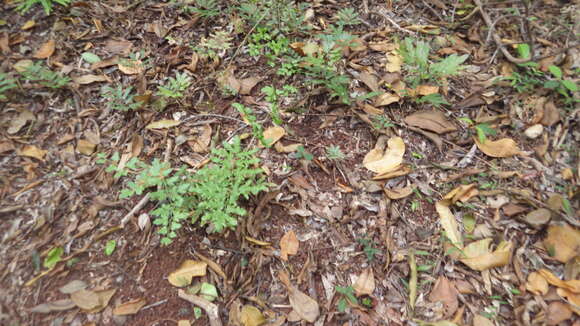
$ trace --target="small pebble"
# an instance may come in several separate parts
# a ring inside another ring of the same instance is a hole
[[[524,133],[528,138],[533,139],[537,138],[538,137],[542,134],[543,130],[543,126],[540,124],[536,124],[526,129]]]

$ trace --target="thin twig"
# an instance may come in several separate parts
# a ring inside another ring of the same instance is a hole
[[[208,316],[209,320],[211,326],[223,326],[219,315],[218,305],[212,303],[201,297],[195,295],[187,294],[184,290],[180,289],[178,292],[178,296],[183,299],[202,308],[206,312]]]
[[[384,13],[377,10],[378,11],[374,11],[370,12],[371,15],[374,14],[381,16],[384,20],[388,21],[395,29],[402,32],[407,33],[411,35],[415,35],[416,33],[407,29],[403,28],[394,21]]]

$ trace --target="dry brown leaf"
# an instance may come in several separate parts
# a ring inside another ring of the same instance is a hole
[[[75,83],[83,85],[88,84],[90,84],[96,82],[110,82],[110,80],[104,75],[100,75],[88,74],[86,75],[74,77],[72,78]]]
[[[263,78],[259,77],[248,77],[250,78],[246,78],[239,81],[240,83],[240,88],[239,93],[242,95],[250,95],[252,90],[259,82],[263,80]]]
[[[277,152],[284,153],[290,153],[295,152],[303,145],[299,143],[291,144],[287,145],[283,145],[279,142],[277,142],[274,146],[274,147]]]
[[[429,300],[432,302],[437,302],[441,301],[444,305],[445,311],[444,317],[449,317],[454,314],[457,309],[459,305],[457,296],[458,292],[453,283],[443,276],[439,276],[429,296]]]
[[[383,190],[385,194],[388,198],[392,200],[396,200],[401,199],[407,197],[412,194],[414,189],[415,189],[414,185],[410,185],[403,188],[389,189],[385,187]]]
[[[146,300],[143,298],[138,298],[140,299],[135,299],[121,304],[115,307],[113,311],[114,316],[115,315],[130,315],[135,314],[146,304]]]
[[[373,177],[373,180],[384,180],[393,178],[409,174],[411,171],[411,167],[407,165],[402,164],[393,170],[385,173],[379,174]]]
[[[449,207],[449,200],[441,200],[436,203],[436,210],[440,217],[440,223],[442,227],[446,237],[450,240],[453,245],[460,249],[463,248],[463,243],[462,236],[459,230],[459,226],[455,217],[451,211]]]
[[[127,40],[107,40],[104,47],[104,51],[105,51],[111,54],[120,54],[124,56],[126,56],[130,54],[133,46],[133,43]]]
[[[22,30],[26,30],[30,29],[36,25],[35,21],[33,20],[29,20],[25,22],[21,28]]]
[[[142,74],[144,71],[144,66],[141,60],[124,60],[120,62],[118,62],[118,69],[125,74],[130,75],[138,74]]]
[[[54,53],[56,44],[54,40],[51,39],[43,44],[34,54],[33,57],[37,59],[45,59],[50,57]]]
[[[495,325],[492,321],[485,317],[481,315],[477,314],[475,314],[473,320],[473,326],[495,326]]]
[[[355,290],[356,296],[368,295],[372,295],[375,289],[375,282],[373,270],[369,267],[364,270],[359,276],[356,281],[353,285],[353,289]]]
[[[206,275],[207,267],[207,263],[199,261],[185,260],[178,269],[168,275],[168,281],[174,286],[179,287],[183,287],[191,284],[193,277],[204,276]]]
[[[543,242],[544,247],[552,257],[561,262],[565,263],[576,256],[580,250],[580,231],[566,224],[562,225],[553,224],[548,228],[547,235]]]
[[[194,152],[199,153],[203,153],[208,152],[211,141],[212,129],[210,125],[206,124],[201,127],[201,134],[197,137],[188,141],[188,144]]]
[[[384,114],[384,111],[385,110],[376,108],[369,104],[365,103],[364,103],[361,108],[364,112],[370,115],[380,115]]]
[[[71,299],[62,299],[51,302],[43,303],[36,306],[30,309],[30,312],[35,313],[48,313],[56,311],[63,311],[71,309],[77,306],[75,304]]]
[[[99,298],[99,306],[93,309],[89,310],[85,312],[91,313],[95,313],[99,312],[105,308],[106,308],[109,302],[117,290],[115,289],[111,289],[107,290],[95,291],[95,292]]]
[[[391,137],[387,144],[388,148],[383,152],[381,141],[377,141],[377,146],[366,155],[363,161],[364,166],[371,171],[379,174],[383,174],[395,170],[401,165],[405,151],[405,145],[402,138],[398,137]]]
[[[217,77],[217,81],[221,88],[230,91],[234,93],[239,93],[242,86],[240,81],[236,78],[235,79],[234,72],[235,68],[234,67],[230,67],[224,71],[218,79]]]
[[[259,326],[265,324],[266,320],[261,311],[257,308],[253,306],[249,305],[244,305],[241,310],[240,315],[240,320],[243,326]]]
[[[468,185],[461,185],[455,188],[445,195],[443,199],[449,200],[451,204],[455,204],[458,200],[464,203],[475,196],[476,196],[480,193],[476,187],[476,184],[470,184]]]
[[[505,266],[510,262],[511,254],[511,250],[513,246],[513,242],[503,241],[497,246],[495,251],[491,252],[489,247],[493,240],[490,238],[479,240],[471,243],[462,250],[463,258],[459,260],[474,270],[481,271],[496,267]]]
[[[320,314],[318,302],[307,295],[300,291],[294,286],[290,282],[288,274],[284,271],[279,272],[279,278],[286,287],[288,291],[289,295],[289,300],[292,307],[295,313],[303,319],[311,323],[315,322]]]
[[[272,145],[279,141],[285,134],[285,129],[279,126],[273,126],[268,128],[263,132],[263,136],[267,144]]]
[[[420,111],[406,117],[404,120],[408,125],[435,132],[435,133],[440,134],[458,130],[451,122],[449,122],[443,113],[438,111]]]
[[[580,294],[567,290],[563,288],[558,288],[557,290],[557,294],[561,297],[562,297],[568,300],[570,308],[577,314],[580,315]]]
[[[521,152],[516,143],[513,139],[509,138],[505,138],[501,139],[495,141],[487,140],[483,143],[479,142],[479,140],[474,136],[474,141],[479,149],[488,156],[501,158],[514,156],[515,155],[519,155]]]
[[[532,293],[536,295],[545,295],[548,293],[549,287],[548,283],[546,280],[540,273],[536,272],[531,272],[528,276],[526,284],[526,289]]]
[[[361,71],[358,77],[370,90],[374,92],[378,92],[379,90],[378,78],[374,75],[368,72],[364,71]]]
[[[438,86],[426,85],[420,85],[415,89],[415,93],[421,96],[425,96],[439,93],[439,88]]]
[[[89,290],[83,289],[78,291],[74,292],[70,295],[71,299],[75,304],[78,307],[84,310],[91,310],[99,307],[101,304],[99,297],[96,292]]]
[[[562,288],[576,294],[580,294],[580,280],[574,280],[564,281],[557,277],[553,273],[546,269],[541,269],[537,271],[541,276],[545,278],[548,283],[557,287]]]
[[[78,141],[77,148],[78,152],[85,155],[92,155],[94,152],[96,148],[96,144],[94,144],[89,141],[85,139],[82,139]]]
[[[541,124],[547,126],[551,126],[555,124],[560,121],[560,113],[558,109],[552,100],[549,101],[544,104],[544,108],[543,115],[541,120]]]
[[[48,151],[47,150],[43,150],[33,145],[27,145],[22,148],[22,149],[18,151],[18,155],[23,156],[35,158],[41,161],[44,161],[44,157]]]
[[[554,301],[549,304],[546,313],[546,317],[547,325],[559,325],[563,322],[572,318],[572,311],[567,304],[558,301]]]
[[[287,261],[288,259],[288,255],[296,255],[298,251],[299,247],[299,242],[293,230],[289,230],[291,231],[286,232],[280,241],[281,252],[281,256],[282,260]]]
[[[540,208],[530,212],[525,216],[522,218],[524,222],[528,224],[534,228],[539,229],[541,228],[549,222],[551,218],[551,214],[550,210],[544,208]]]
[[[177,326],[191,326],[191,324],[189,320],[180,320],[177,322]]]
[[[146,126],[146,129],[164,129],[173,127],[178,126],[181,122],[176,120],[164,119],[166,120],[162,120],[156,121],[151,123]]]
[[[380,95],[375,99],[374,106],[380,107],[381,106],[386,106],[393,103],[400,101],[400,96],[394,93],[386,92]]]
[[[65,285],[60,288],[59,289],[60,292],[64,294],[70,294],[77,291],[82,290],[87,288],[87,283],[83,281],[79,280],[72,280]]]
[[[7,132],[12,135],[18,133],[22,127],[23,127],[30,121],[35,121],[36,119],[35,115],[30,111],[26,109],[21,109],[23,110],[19,110],[19,114],[14,118],[9,121],[10,124],[8,128]]]

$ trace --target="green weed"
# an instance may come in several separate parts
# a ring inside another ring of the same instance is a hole
[[[115,88],[108,86],[104,86],[101,91],[102,96],[106,99],[106,104],[109,109],[120,111],[124,111],[135,110],[139,108],[141,104],[134,99],[135,95],[131,86],[125,88],[121,85],[117,85],[117,87]]]
[[[33,6],[37,4],[41,4],[46,14],[49,15],[51,12],[55,3],[64,6],[68,6],[72,0],[18,0],[19,5],[17,6],[17,10],[23,14],[29,11]]]
[[[345,155],[342,151],[339,146],[335,145],[331,145],[326,148],[326,156],[329,160],[333,161],[337,161],[344,160],[346,156]]]
[[[46,67],[39,61],[38,61],[27,67],[24,71],[20,72],[23,79],[29,82],[41,84],[39,85],[50,88],[55,89],[61,88],[67,86],[71,79],[67,77],[53,71]]]
[[[232,47],[232,38],[231,34],[225,31],[217,31],[208,38],[202,38],[201,42],[196,46],[192,47],[200,57],[205,58],[211,58],[212,60],[216,60],[220,57],[224,55],[226,51]]]
[[[365,253],[368,262],[372,262],[375,258],[375,254],[379,253],[379,249],[375,248],[374,247],[375,243],[370,239],[364,238],[360,238],[356,240],[359,244],[363,246],[363,252]]]
[[[358,299],[356,298],[354,289],[352,286],[344,287],[339,286],[335,286],[335,289],[337,293],[341,294],[341,298],[338,302],[337,304],[337,308],[339,312],[345,312],[346,309],[348,305],[348,303],[350,303],[354,305],[358,305]]]
[[[0,101],[8,100],[7,99],[6,92],[9,90],[17,87],[16,80],[11,78],[10,77],[9,75],[4,73],[0,73]]]
[[[157,95],[167,98],[180,98],[184,96],[184,92],[190,87],[191,83],[191,77],[184,73],[177,72],[175,78],[171,77],[167,79],[167,81],[164,86],[159,86],[158,88]]]
[[[264,130],[261,124],[257,120],[257,118],[251,108],[249,108],[241,104],[237,103],[233,103],[232,105],[245,119],[248,123],[252,129],[252,133],[264,146],[269,147],[270,145],[263,136]]]
[[[270,105],[270,115],[273,121],[277,125],[282,125],[283,121],[280,116],[279,109],[279,104],[280,98],[290,96],[295,94],[299,91],[295,87],[288,85],[284,85],[281,89],[277,89],[272,86],[266,86],[261,89],[262,93],[265,94],[265,99]]]

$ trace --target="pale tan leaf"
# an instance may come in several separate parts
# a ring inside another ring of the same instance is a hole
[[[54,53],[56,44],[54,40],[51,39],[43,44],[42,45],[34,54],[33,57],[37,59],[45,59],[50,57]]]
[[[376,108],[369,104],[365,103],[362,106],[362,110],[366,113],[370,115],[380,115],[384,114],[384,111],[385,110]]]
[[[545,225],[549,222],[551,218],[551,214],[550,210],[544,208],[540,208],[530,212],[523,217],[523,221],[532,227],[538,229],[542,228]]]
[[[443,302],[445,310],[444,317],[449,317],[455,313],[459,306],[458,299],[458,292],[453,283],[443,276],[439,276],[429,296],[429,301],[434,302]]]
[[[580,294],[580,280],[572,280],[564,281],[557,277],[553,273],[546,269],[541,269],[537,271],[541,276],[545,278],[548,283],[557,287],[562,288],[576,294]]]
[[[455,188],[445,195],[442,199],[449,200],[451,204],[455,204],[458,200],[464,203],[475,196],[476,196],[480,193],[476,187],[476,184],[469,184],[467,185],[461,185]]]
[[[409,174],[412,171],[409,165],[401,164],[396,168],[390,171],[380,174],[377,175],[373,177],[373,180],[384,180],[393,178]]]
[[[299,143],[291,144],[287,145],[283,145],[279,142],[277,142],[274,146],[274,147],[277,152],[284,153],[290,153],[295,152],[303,145]]]
[[[285,261],[289,260],[288,259],[288,255],[296,255],[298,251],[299,247],[299,242],[293,230],[289,230],[291,231],[286,232],[280,241],[281,253],[281,259]]]
[[[156,121],[151,123],[146,126],[146,129],[164,129],[173,127],[178,126],[181,122],[176,120],[164,119],[166,120],[162,120]]]
[[[238,82],[240,82],[240,88],[239,93],[242,95],[250,95],[252,90],[255,86],[257,84],[264,79],[260,77],[250,77],[248,78],[242,79]]]
[[[368,295],[372,295],[375,289],[375,283],[374,274],[372,268],[366,268],[359,276],[356,281],[353,285],[353,289],[354,289],[357,296]]]
[[[33,61],[28,59],[22,59],[24,60],[20,60],[15,63],[14,63],[13,67],[17,72],[21,73],[27,70],[28,68],[29,67],[33,65]]]
[[[528,275],[526,285],[526,289],[532,293],[536,295],[545,295],[548,293],[549,287],[548,283],[546,280],[540,273],[536,272],[533,272]]]
[[[100,75],[88,74],[86,75],[74,77],[72,78],[75,83],[83,85],[88,84],[90,84],[96,82],[110,82],[110,80],[104,75]]]
[[[140,299],[135,299],[121,304],[117,306],[113,309],[113,314],[116,315],[130,315],[135,314],[146,304],[146,300],[143,298],[138,298]]]
[[[383,190],[387,197],[392,200],[396,200],[401,199],[407,197],[412,194],[415,188],[412,184],[403,188],[390,189],[385,187]]]
[[[12,135],[18,133],[21,129],[23,127],[30,121],[35,121],[36,119],[35,115],[30,111],[26,109],[21,109],[23,110],[19,110],[19,114],[14,118],[9,121],[10,124],[8,129],[7,132]]]
[[[572,311],[568,305],[562,302],[554,301],[549,304],[546,314],[547,325],[559,325],[572,317],[573,314]]]
[[[360,72],[360,73],[358,77],[370,90],[374,92],[378,92],[379,90],[379,86],[377,77],[374,75],[365,71]]]
[[[387,63],[385,67],[386,71],[391,73],[396,72],[400,72],[403,61],[403,59],[399,53],[397,52],[391,52],[386,55],[387,59]]]
[[[235,68],[234,67],[230,67],[222,73],[217,79],[217,81],[221,88],[228,91],[232,92],[236,94],[239,93],[242,86],[240,81],[234,76],[234,72]]]
[[[281,271],[279,274],[279,278],[286,287],[288,291],[289,295],[289,300],[292,307],[295,313],[303,319],[311,323],[315,322],[320,314],[318,302],[307,295],[300,291],[294,286],[290,282],[289,277],[285,271]]]
[[[33,145],[27,145],[22,148],[22,149],[18,151],[18,155],[22,156],[31,157],[39,160],[42,161],[44,160],[44,157],[48,151],[47,150],[43,150]]]
[[[82,289],[71,294],[71,299],[75,304],[78,307],[84,310],[90,310],[99,307],[101,303],[98,295],[94,292],[86,289]]]
[[[177,326],[191,326],[191,324],[189,320],[180,320],[177,322]]]
[[[374,106],[380,107],[381,106],[386,106],[393,103],[400,101],[400,96],[394,93],[386,92],[376,97],[374,104]]]
[[[130,75],[138,74],[142,74],[144,71],[144,66],[141,60],[130,60],[126,59],[121,61],[122,62],[118,62],[118,69],[125,74]]]
[[[56,311],[63,311],[71,309],[76,306],[72,300],[68,299],[62,299],[51,302],[43,303],[36,306],[30,309],[30,312],[35,313],[48,313]]]
[[[268,145],[272,145],[279,141],[285,134],[285,129],[279,126],[273,126],[268,128],[263,132],[263,136],[265,140]]]
[[[495,325],[492,321],[481,315],[477,314],[476,313],[473,319],[473,326],[495,326]]]
[[[88,155],[92,155],[94,152],[96,148],[96,145],[85,139],[80,139],[82,140],[79,140],[77,145],[77,149],[81,154]]]
[[[87,288],[87,283],[81,280],[72,280],[65,285],[60,288],[59,289],[60,292],[64,294],[70,294],[77,291],[82,290]]]
[[[379,174],[383,174],[394,170],[401,165],[405,151],[405,145],[402,138],[398,137],[393,137],[388,140],[388,148],[383,152],[382,148],[376,148],[370,151],[365,157],[362,164],[369,170]]]
[[[193,277],[204,276],[206,275],[207,263],[199,261],[185,260],[179,268],[173,272],[168,275],[168,281],[174,286],[179,287],[183,287],[191,284]]]
[[[88,310],[85,312],[92,313],[96,313],[101,311],[105,308],[106,308],[109,302],[117,290],[115,289],[111,289],[107,290],[95,291],[99,299],[99,306],[98,306],[93,309]]]
[[[133,46],[133,43],[127,40],[112,40],[110,39],[105,43],[104,50],[105,51],[111,54],[120,54],[126,56],[130,54]]]
[[[460,249],[463,248],[463,243],[462,236],[459,230],[459,226],[455,217],[451,211],[449,207],[449,200],[443,200],[436,203],[436,210],[440,217],[440,222],[446,237],[450,240],[452,244]]]
[[[437,94],[439,92],[439,88],[438,86],[426,85],[419,85],[415,90],[416,94],[420,95],[421,96],[425,96],[433,94]]]
[[[483,143],[479,142],[479,140],[474,136],[474,141],[479,149],[488,156],[501,158],[508,157],[521,154],[521,152],[516,143],[513,139],[509,138],[505,138],[501,139],[495,141],[487,140]]]
[[[497,247],[495,251],[491,252],[489,247],[492,241],[491,237],[476,241],[466,246],[462,252],[465,258],[459,260],[474,270],[481,271],[496,267],[505,266],[510,262],[511,254],[511,250],[513,246],[513,242],[502,241]]]
[[[243,326],[259,326],[265,324],[266,320],[261,311],[255,307],[250,305],[244,305],[241,310],[240,315],[240,320]]]
[[[550,255],[559,261],[565,263],[576,256],[580,251],[580,230],[574,228],[566,224],[563,225],[555,224],[548,227],[547,235],[543,242],[544,247]]]
[[[23,30],[27,30],[33,28],[36,24],[34,20],[29,20],[25,22],[21,28]]]
[[[570,308],[577,314],[580,315],[580,293],[573,293],[573,292],[563,288],[557,288],[557,293],[559,296],[568,300]]]
[[[188,141],[188,145],[191,147],[194,152],[199,153],[204,153],[208,151],[211,140],[212,130],[211,125],[207,124],[203,126],[202,125],[201,134],[197,137]]]
[[[408,125],[431,131],[432,131],[438,134],[441,134],[457,130],[457,128],[449,121],[447,119],[444,114],[438,111],[420,111],[407,116],[404,120]]]

